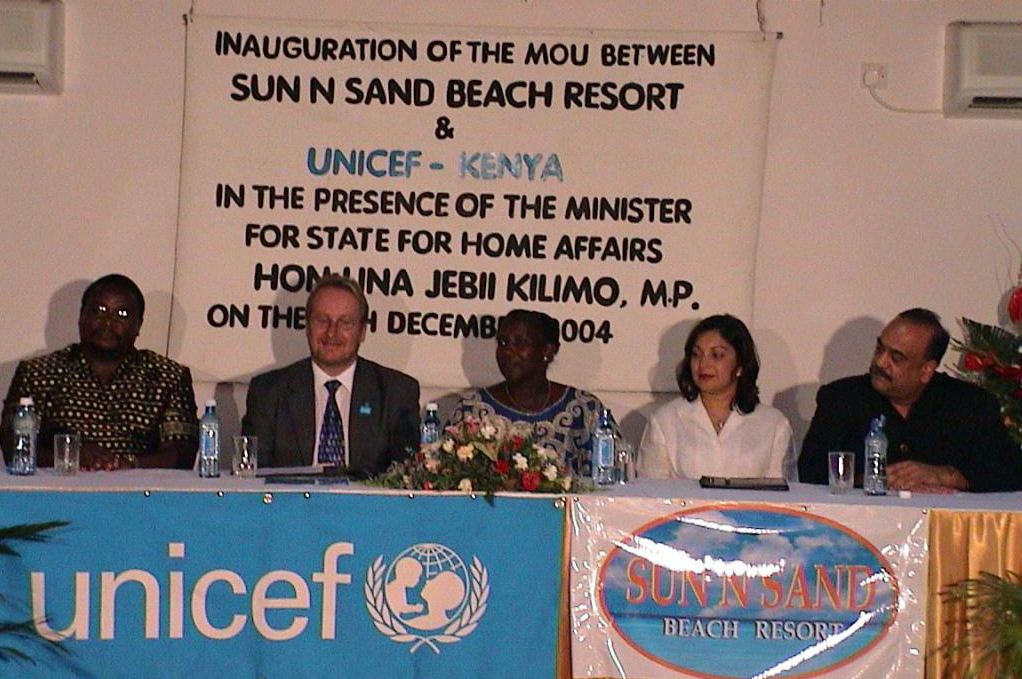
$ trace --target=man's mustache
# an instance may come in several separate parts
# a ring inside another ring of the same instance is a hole
[[[871,364],[869,371],[870,377],[879,377],[890,381],[892,380],[891,376],[880,368],[875,364]]]

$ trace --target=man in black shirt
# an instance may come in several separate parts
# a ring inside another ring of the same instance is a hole
[[[878,339],[867,375],[845,378],[819,388],[816,410],[799,459],[800,480],[812,483],[828,483],[828,451],[847,450],[856,452],[856,470],[864,470],[863,445],[871,420],[882,413],[886,418],[885,432],[889,441],[887,474],[890,488],[932,492],[976,491],[1009,491],[1022,489],[1022,453],[1006,432],[995,397],[978,387],[936,371],[951,339],[936,313],[916,308],[901,313],[885,327]]]

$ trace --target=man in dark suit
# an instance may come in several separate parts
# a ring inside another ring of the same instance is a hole
[[[1006,432],[995,397],[977,386],[936,371],[951,339],[936,314],[929,310],[914,308],[901,313],[884,328],[876,343],[868,374],[842,379],[821,387],[817,395],[817,409],[803,444],[799,465],[800,480],[812,483],[828,483],[828,451],[855,451],[858,477],[864,468],[864,441],[871,420],[882,413],[886,418],[885,432],[889,441],[887,474],[890,488],[943,493],[959,490],[981,491],[1006,491],[1022,489],[1022,453]]]
[[[368,302],[356,280],[332,274],[321,279],[311,291],[306,306],[307,336],[311,357],[253,378],[248,389],[246,413],[242,421],[242,433],[259,437],[259,465],[267,467],[304,466],[318,464],[347,468],[357,474],[377,474],[418,444],[419,412],[419,385],[412,377],[358,356],[359,347],[366,337]]]

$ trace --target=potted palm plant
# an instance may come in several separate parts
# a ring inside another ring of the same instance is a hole
[[[962,623],[960,637],[955,641],[948,641],[941,648],[949,662],[948,667],[960,672],[963,679],[978,677],[996,677],[1000,679],[1022,679],[1022,575],[1010,571],[1003,577],[987,572],[981,572],[979,577],[962,580],[941,592],[946,601],[956,606],[964,613],[956,622]]]
[[[17,621],[0,620],[0,662],[26,662],[35,664],[35,660],[28,652],[28,647],[35,646],[49,653],[58,654],[66,653],[66,649],[58,643],[39,636],[31,619]],[[49,531],[67,525],[66,521],[51,521],[41,523],[21,524],[0,529],[0,555],[15,558],[20,557],[20,553],[11,545],[17,542],[45,542],[50,538]],[[20,640],[21,644],[17,646],[10,645]],[[0,604],[4,600],[0,593]]]

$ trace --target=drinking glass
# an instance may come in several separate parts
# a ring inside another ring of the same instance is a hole
[[[828,452],[829,462],[829,486],[832,494],[844,494],[853,488],[854,482],[855,454],[851,452],[839,451]]]
[[[54,453],[54,470],[57,475],[76,475],[79,469],[81,439],[77,434],[69,433],[59,433],[54,435],[53,449]]]
[[[239,435],[233,437],[234,447],[234,452],[232,460],[232,471],[235,476],[250,477],[255,476],[258,463],[258,437],[252,436]]]
[[[624,484],[634,482],[637,476],[636,472],[637,452],[630,442],[622,436],[615,437],[616,468],[615,473],[617,483]]]

